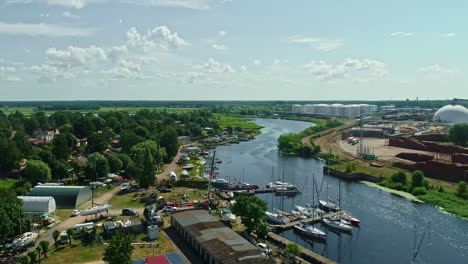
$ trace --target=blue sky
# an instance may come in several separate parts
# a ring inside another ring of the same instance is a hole
[[[468,43],[468,15],[468,1],[453,0],[371,1],[298,0],[294,1],[234,0],[0,0],[0,100],[83,100],[92,99],[137,100],[342,100],[363,99],[367,100],[412,99],[444,99],[468,97],[467,53]]]

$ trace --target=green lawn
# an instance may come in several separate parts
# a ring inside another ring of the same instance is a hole
[[[112,197],[109,202],[112,206],[113,209],[132,208],[138,207],[142,207],[145,205],[144,204],[140,202],[140,197],[139,195],[137,199],[133,198],[138,196],[136,195],[140,193],[127,193],[123,194],[117,193],[116,195],[112,196]]]
[[[219,126],[222,128],[229,126],[234,127],[232,128],[239,127],[243,130],[252,130],[254,131],[259,130],[263,127],[252,122],[248,122],[247,118],[241,116],[237,116],[218,114],[214,114],[215,117],[218,121]]]

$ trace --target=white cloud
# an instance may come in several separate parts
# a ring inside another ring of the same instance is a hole
[[[83,48],[70,46],[66,49],[62,50],[58,50],[54,48],[50,48],[46,51],[46,55],[48,60],[50,64],[61,68],[70,69],[80,67],[88,68],[94,64],[102,60],[106,59],[106,53],[101,47],[91,46],[87,48]]]
[[[227,35],[227,32],[223,30],[222,30],[218,32],[218,36],[223,37]]]
[[[112,47],[108,53],[108,57],[112,62],[117,63],[121,58],[124,55],[128,52],[127,46],[123,45],[122,46],[118,46]]]
[[[401,32],[394,32],[389,35],[392,36],[411,36],[415,34],[411,32],[403,32],[399,31]]]
[[[291,36],[289,40],[291,43],[307,45],[317,50],[327,52],[335,50],[344,45],[343,41],[341,40],[334,40],[318,38],[305,37],[301,36]]]
[[[247,72],[248,70],[247,66],[243,65],[240,66],[240,71],[243,72]]]
[[[63,6],[69,8],[75,8],[79,9],[84,7],[88,2],[92,2],[93,1],[81,0],[47,0],[47,3],[50,5],[56,5]]]
[[[0,66],[0,74],[2,74],[16,72],[16,68],[15,67],[5,66]]]
[[[137,29],[133,27],[127,31],[127,41],[130,46],[138,47],[142,47],[144,51],[149,51],[153,48],[157,47],[166,48],[177,48],[188,44],[184,39],[179,36],[177,32],[173,32],[166,26],[160,26],[148,31],[144,34],[139,33]]]
[[[452,32],[453,33],[448,33],[442,34],[442,37],[454,37],[458,35],[456,34]]]
[[[75,77],[75,74],[67,70],[59,69],[58,67],[50,65],[44,64],[40,65],[36,65],[31,67],[31,70],[36,73],[40,75],[39,81],[42,82],[54,82],[58,80],[56,79],[71,79]]]
[[[443,67],[438,64],[433,64],[435,65],[425,66],[418,69],[418,70],[426,74],[452,74],[458,72],[458,69],[452,68]]]
[[[305,66],[306,69],[320,80],[330,80],[341,79],[349,77],[352,75],[364,76],[368,79],[372,79],[381,78],[388,74],[385,63],[376,60],[366,59],[361,60],[357,59],[352,59],[348,58],[343,62],[337,65],[329,64],[324,61],[313,61]]]
[[[20,23],[12,24],[0,22],[0,35],[23,35],[36,36],[59,37],[85,37],[93,34],[96,30],[89,28],[84,28],[70,27],[61,25],[53,24],[46,24],[42,23],[38,24],[32,24]]]
[[[259,65],[262,64],[262,61],[258,59],[254,59],[256,60],[253,60],[253,64],[255,65]]]
[[[228,64],[224,64],[213,59],[214,58],[209,58],[207,62],[205,64],[201,65],[197,65],[193,68],[198,69],[199,69],[205,72],[210,73],[233,73],[235,72],[234,68],[230,65]]]
[[[223,3],[230,2],[230,0],[119,0],[120,3],[155,6],[172,7],[186,8],[193,9],[197,9],[202,10],[211,8],[212,5],[216,3]],[[34,0],[51,5],[56,5],[61,6],[67,8],[73,8],[80,9],[90,4],[98,3],[113,2],[117,0]],[[6,4],[29,4],[35,1],[29,0],[6,0]]]
[[[221,44],[213,44],[212,47],[213,48],[217,50],[226,50],[227,48],[225,45]]]
[[[139,63],[125,60],[120,60],[117,67],[114,68],[104,72],[104,73],[108,73],[112,75],[112,79],[143,79],[144,77],[141,71],[141,66]]]
[[[64,17],[75,19],[79,19],[81,17],[79,16],[74,14],[68,11],[64,11],[62,14],[63,18]]]

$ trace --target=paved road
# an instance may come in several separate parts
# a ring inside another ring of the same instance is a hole
[[[167,180],[169,180],[169,174],[173,171],[175,172],[177,168],[177,162],[182,154],[181,150],[186,147],[195,145],[199,142],[193,142],[181,145],[180,146],[177,155],[173,158],[172,162],[166,165],[164,169],[161,173],[157,174],[157,180],[160,181],[164,179]]]

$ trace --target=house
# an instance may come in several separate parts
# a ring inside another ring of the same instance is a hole
[[[33,135],[37,140],[52,141],[55,135],[56,135],[60,134],[58,129],[57,128],[49,129],[41,128],[37,128],[33,133]]]
[[[190,137],[188,136],[179,136],[178,139],[179,144],[186,144],[190,142]]]

